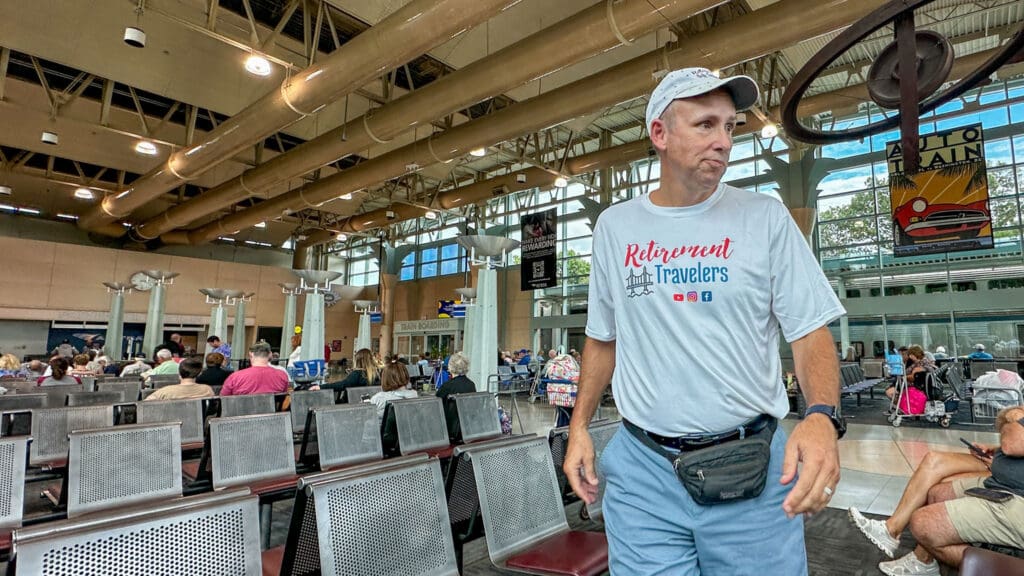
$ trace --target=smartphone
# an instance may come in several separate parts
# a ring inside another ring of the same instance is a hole
[[[978,487],[973,487],[964,491],[965,495],[971,496],[997,503],[1005,502],[1013,498],[1013,494],[1001,491]]]
[[[982,458],[989,459],[990,455],[986,453],[980,448],[962,437],[959,440],[963,443],[968,447],[971,452]]]

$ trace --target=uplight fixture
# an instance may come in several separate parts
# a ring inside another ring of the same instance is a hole
[[[252,54],[245,60],[245,67],[246,71],[253,75],[264,77],[271,75],[272,69],[270,62],[265,58],[256,54]]]
[[[554,182],[554,186],[561,188],[565,187],[568,185],[568,181],[565,177],[561,176],[557,176]]]
[[[772,138],[778,135],[778,129],[777,125],[771,122],[767,122],[762,128],[760,133],[762,138]]]
[[[143,155],[150,156],[154,156],[158,154],[158,149],[155,144],[149,141],[145,140],[141,140],[137,142],[134,148],[137,153]]]
[[[264,221],[262,222],[260,222],[254,225],[255,228],[265,229],[267,226],[266,222]]]
[[[67,220],[77,220],[79,216],[68,214],[62,213],[58,213],[56,217]]]
[[[342,200],[351,200],[353,197],[352,193],[347,193],[340,195],[338,198]]]
[[[487,153],[485,148],[481,147],[477,148],[470,151],[469,154],[474,157],[484,157]]]
[[[430,211],[425,212],[424,217],[425,218],[429,220],[436,220],[438,216],[436,212],[431,210],[428,210]]]
[[[74,196],[76,198],[86,200],[92,200],[95,196],[93,191],[87,188],[82,187],[75,189]]]

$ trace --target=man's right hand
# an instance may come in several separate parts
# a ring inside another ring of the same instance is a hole
[[[581,430],[571,430],[569,436],[563,467],[565,473],[574,492],[587,504],[591,504],[596,501],[598,493],[598,480],[595,467],[595,452],[590,435],[585,427]]]

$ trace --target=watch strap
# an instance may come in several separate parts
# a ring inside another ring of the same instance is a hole
[[[832,418],[837,418],[837,411],[836,406],[824,404],[816,404],[807,407],[804,414],[805,417],[811,414],[819,413],[824,414]]]

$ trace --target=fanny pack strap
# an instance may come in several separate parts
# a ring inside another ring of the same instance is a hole
[[[655,452],[668,460],[671,466],[674,466],[678,454],[675,454],[666,450],[647,435],[644,430],[640,428],[628,420],[623,418],[622,422],[627,431],[643,444]]]

